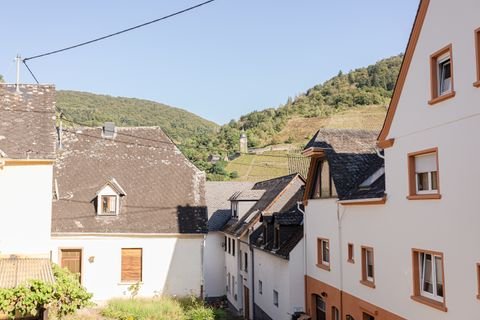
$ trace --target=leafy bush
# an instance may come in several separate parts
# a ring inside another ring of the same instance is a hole
[[[27,316],[29,315],[34,316],[43,308],[48,308],[52,314],[61,319],[68,314],[72,314],[79,309],[90,305],[91,294],[86,291],[80,284],[76,275],[53,264],[52,266],[56,282],[52,284],[36,280],[12,289],[0,289],[0,312],[6,314],[10,319],[14,319],[16,315]]]
[[[230,177],[231,179],[235,179],[239,177],[239,175],[237,171],[234,171],[230,173]]]

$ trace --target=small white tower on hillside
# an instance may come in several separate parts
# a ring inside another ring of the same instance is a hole
[[[240,136],[240,153],[248,153],[248,141],[246,133],[243,130]]]

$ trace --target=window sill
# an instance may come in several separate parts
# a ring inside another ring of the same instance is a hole
[[[325,265],[321,264],[316,264],[317,267],[323,269],[327,271],[330,271],[330,266]]]
[[[424,304],[428,306],[439,310],[445,312],[448,310],[444,303],[440,302],[421,296],[411,296],[411,299],[417,302]]]
[[[474,87],[480,88],[480,80],[479,80],[475,82],[473,84]]]
[[[120,285],[129,285],[127,286],[133,285],[140,284],[138,285],[143,285],[143,283],[140,279],[140,281],[122,281],[117,284]]]
[[[451,92],[444,94],[440,96],[434,98],[428,101],[429,104],[432,105],[433,105],[451,98],[455,97],[456,93],[455,91],[451,91]]]
[[[374,283],[370,281],[364,280],[360,280],[360,283],[368,287],[375,289],[376,287]]]
[[[415,194],[417,195],[413,195],[407,196],[408,201],[409,200],[438,200],[442,198],[441,194]]]
[[[355,263],[354,259],[348,259],[347,262],[350,263],[354,264]]]
[[[478,298],[480,301],[480,294],[477,294],[476,298],[477,296],[477,300]]]

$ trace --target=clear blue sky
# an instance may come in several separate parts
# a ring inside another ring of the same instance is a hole
[[[183,108],[220,124],[252,111],[280,105],[286,100],[337,74],[339,70],[347,71],[374,63],[378,60],[404,51],[418,5],[418,0],[363,0],[217,0],[212,3],[189,13],[82,48],[32,61],[28,63],[42,83],[54,83],[58,88],[148,99]],[[134,1],[128,0],[36,1],[2,1],[0,20],[2,37],[0,49],[0,72],[7,82],[15,82],[15,66],[12,61],[17,52],[26,57],[67,46],[157,18],[200,2],[193,0]],[[34,81],[23,67],[21,77],[22,83]]]

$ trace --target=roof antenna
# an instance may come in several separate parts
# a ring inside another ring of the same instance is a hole
[[[18,54],[17,53],[16,60],[16,92],[19,93],[20,93],[20,64],[22,60],[20,55]]]

